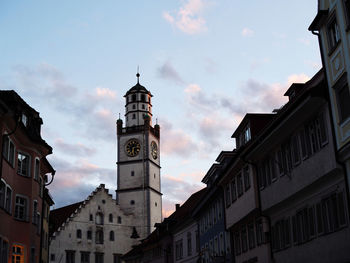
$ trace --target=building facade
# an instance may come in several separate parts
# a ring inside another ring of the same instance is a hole
[[[32,108],[14,91],[0,91],[0,127],[1,137],[0,141],[2,151],[0,163],[0,262],[18,262],[22,263],[26,262],[35,263],[40,261],[42,255],[41,245],[43,241],[42,230],[45,183],[48,177],[54,174],[54,170],[46,159],[46,156],[52,153],[52,148],[42,139],[40,131],[43,122],[38,113]]]
[[[127,252],[135,242],[131,237],[133,233],[133,219],[132,215],[126,215],[116,203],[116,201],[108,191],[102,183],[85,201],[65,207],[53,210],[51,213],[52,223],[55,224],[50,246],[50,262],[64,262],[68,263],[81,262],[85,263],[90,262],[100,263],[107,262],[119,263],[121,255]],[[64,214],[70,214],[66,218]]]
[[[350,260],[348,245],[350,241],[349,222],[347,207],[345,170],[336,160],[336,146],[334,145],[332,124],[327,96],[327,87],[322,69],[313,78],[304,84],[293,84],[285,94],[289,98],[289,102],[280,109],[273,120],[260,134],[245,157],[250,163],[254,164],[257,170],[262,214],[269,219],[269,233],[272,251],[272,259],[276,262],[346,262]]]
[[[350,181],[350,108],[349,104],[350,98],[350,90],[349,86],[350,76],[350,30],[350,1],[346,0],[318,0],[318,12],[309,29],[314,34],[318,36],[319,43],[323,66],[328,86],[328,92],[330,100],[331,116],[332,127],[335,138],[335,143],[337,151],[337,159],[345,167],[347,176],[347,184],[349,187]]]
[[[268,218],[261,212],[259,191],[257,181],[255,165],[245,159],[245,155],[249,152],[251,143],[266,126],[274,118],[275,114],[254,114],[248,113],[243,119],[231,137],[235,138],[237,148],[233,152],[233,158],[230,159],[228,164],[219,183],[224,191],[225,207],[225,219],[226,227],[229,231],[232,239],[234,248],[232,252],[234,258],[234,262],[270,262],[271,257],[269,237]]]

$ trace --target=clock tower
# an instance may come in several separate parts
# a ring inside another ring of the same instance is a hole
[[[153,231],[155,223],[160,223],[162,218],[162,196],[160,182],[160,128],[158,124],[152,126],[152,106],[151,102],[152,94],[144,86],[140,85],[139,80],[140,74],[137,72],[137,84],[127,91],[125,95],[125,126],[123,126],[123,121],[119,118],[117,122],[117,182],[118,186],[117,191],[117,201],[126,214],[134,215],[134,224],[135,230],[132,236],[143,239]]]

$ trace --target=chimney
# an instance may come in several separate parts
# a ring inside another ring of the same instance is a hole
[[[176,211],[180,208],[180,204],[175,204]]]

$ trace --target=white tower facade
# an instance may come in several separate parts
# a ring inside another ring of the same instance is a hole
[[[138,79],[137,84],[128,91],[124,96],[126,100],[125,109],[125,120],[126,124],[123,128],[123,121],[118,118],[117,125],[117,180],[118,186],[117,191],[117,199],[120,206],[126,213],[134,215],[134,225],[138,236],[143,239],[153,231],[155,223],[160,223],[162,219],[162,200],[160,170],[160,128],[158,124],[152,126],[152,108],[151,99],[152,95],[146,88],[139,84],[139,74],[136,75]]]

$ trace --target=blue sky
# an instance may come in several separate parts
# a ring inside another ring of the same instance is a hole
[[[119,113],[124,114],[124,101],[122,95],[136,83],[136,71],[139,64],[141,76],[140,82],[153,93],[153,113],[161,127],[161,144],[162,186],[164,214],[168,214],[174,207],[174,203],[181,203],[194,191],[204,186],[200,181],[222,150],[232,150],[235,144],[230,137],[246,112],[269,112],[285,103],[284,93],[292,82],[305,82],[321,68],[317,38],[307,30],[317,11],[317,0],[274,1],[260,0],[245,1],[225,0],[174,0],[165,1],[0,1],[0,30],[2,38],[0,42],[0,89],[14,89],[26,101],[39,112],[44,121],[42,131],[44,139],[54,148],[54,153],[48,158],[57,171],[55,180],[49,188],[58,207],[82,200],[101,183],[105,183],[112,193],[116,187],[116,148],[115,123]]]

